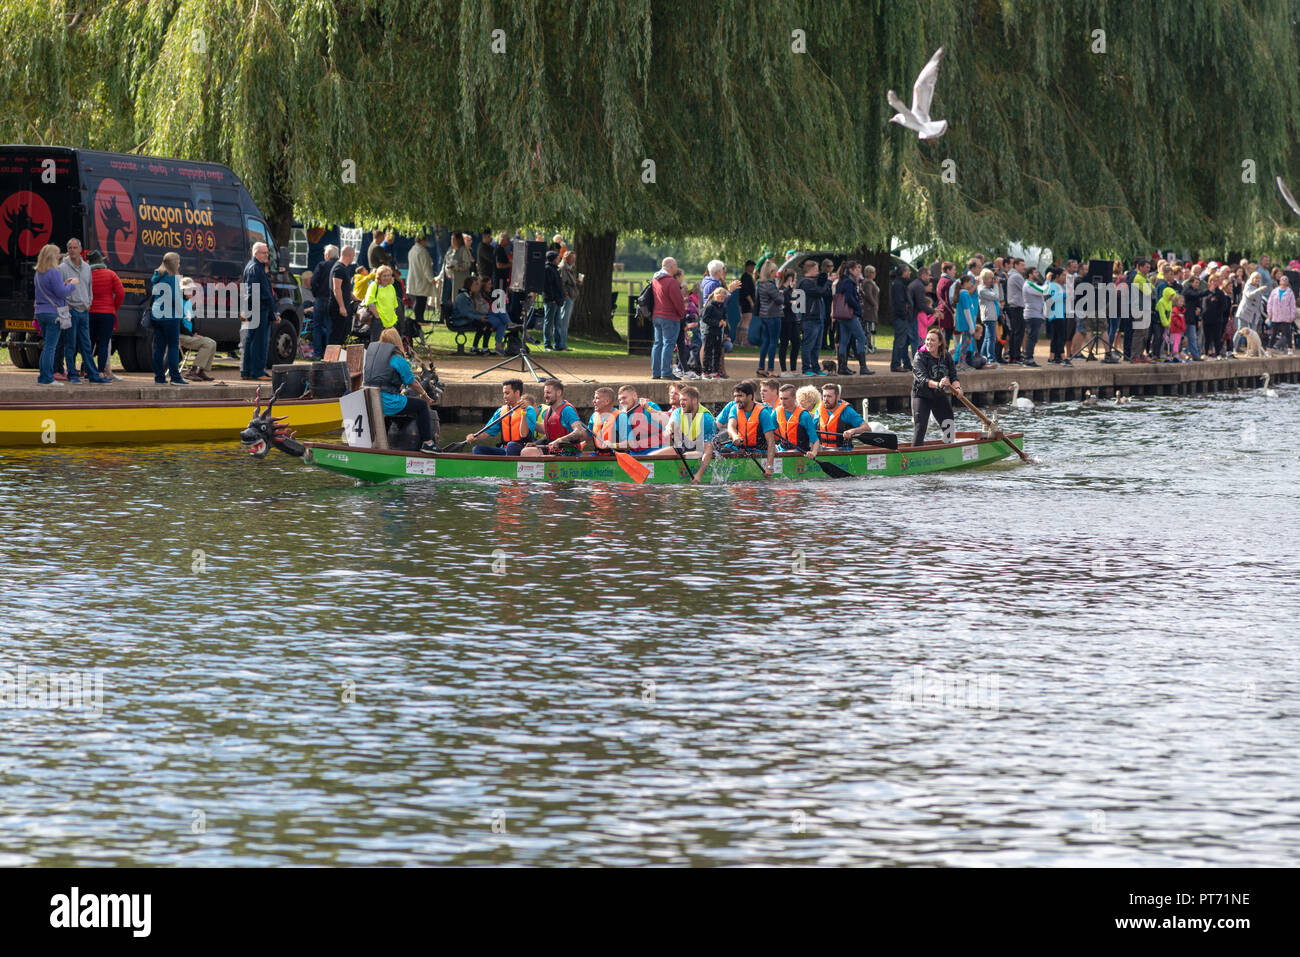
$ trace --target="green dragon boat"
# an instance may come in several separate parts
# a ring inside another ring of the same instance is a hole
[[[366,482],[412,479],[571,482],[632,482],[631,478],[612,456],[563,457],[559,456],[519,457],[372,449],[339,444],[306,442],[305,460],[320,468]],[[823,452],[818,458],[839,467],[854,476],[905,476],[987,465],[1005,459],[1024,445],[1021,432],[989,437],[979,432],[959,432],[951,444],[927,442],[917,448],[901,443],[896,451],[869,447]],[[749,455],[715,455],[701,481],[710,484],[764,480],[760,467]],[[643,484],[687,484],[690,480],[686,465],[678,458],[640,457],[636,460],[651,470]],[[827,474],[813,461],[796,452],[777,454],[774,478],[825,480]],[[698,470],[699,459],[687,459],[692,471]]]

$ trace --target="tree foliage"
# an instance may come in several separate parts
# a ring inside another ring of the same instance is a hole
[[[1300,109],[1300,0],[1223,0],[1185,5],[1083,0],[1061,7],[1030,0],[792,0],[732,0],[696,5],[637,0],[592,0],[570,5],[522,0],[129,0],[5,0],[0,7],[7,56],[0,62],[0,138],[200,158],[228,163],[242,176],[282,241],[292,220],[412,226],[438,221],[465,226],[538,223],[613,246],[612,235],[633,229],[657,241],[706,236],[736,249],[796,245],[883,249],[894,239],[993,249],[1010,241],[1125,255],[1160,247],[1282,249],[1300,236],[1272,181],[1279,173],[1300,187],[1300,165],[1290,158]],[[932,111],[951,124],[945,137],[928,143],[888,122],[887,87],[908,98],[915,73],[938,45],[947,50]],[[1246,160],[1254,162],[1254,182],[1242,182]]]

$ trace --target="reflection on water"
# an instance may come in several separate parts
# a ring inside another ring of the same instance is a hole
[[[1298,851],[1297,740],[1295,483],[1300,390],[1282,385],[1277,400],[1251,394],[1007,412],[1039,461],[916,478],[699,488],[415,483],[364,488],[282,457],[252,464],[234,444],[126,450],[0,450],[0,583],[4,589],[0,698],[23,671],[30,689],[55,673],[102,674],[103,714],[44,707],[31,696],[0,709],[0,864],[534,863],[1283,864]]]

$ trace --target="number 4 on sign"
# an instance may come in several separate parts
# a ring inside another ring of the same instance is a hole
[[[339,400],[347,445],[365,448],[372,448],[372,438],[364,391],[359,390],[343,395]]]

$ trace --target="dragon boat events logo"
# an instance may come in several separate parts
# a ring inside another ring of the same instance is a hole
[[[98,184],[93,201],[95,231],[99,248],[104,251],[111,265],[125,266],[129,264],[134,254],[138,234],[136,214],[128,194],[120,182],[111,178],[105,178]]]
[[[48,205],[42,197],[30,191],[22,190],[10,194],[0,205],[0,247],[9,259],[35,256],[48,241],[52,232],[52,216]]]

